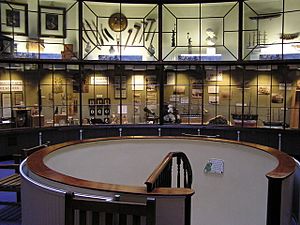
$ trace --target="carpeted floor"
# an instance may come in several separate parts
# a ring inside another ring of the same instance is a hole
[[[21,206],[15,205],[0,205],[0,225],[21,225]],[[16,201],[16,194],[12,192],[0,192],[0,197],[1,201],[17,202]],[[0,170],[0,179],[14,173],[14,170]],[[13,161],[3,161],[5,162],[1,162],[1,164],[6,163],[13,163]]]

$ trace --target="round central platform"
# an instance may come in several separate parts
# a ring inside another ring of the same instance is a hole
[[[253,146],[234,143],[229,141],[210,141],[193,138],[161,138],[135,138],[109,139],[73,144],[68,144],[63,147],[50,149],[44,153],[32,154],[35,159],[38,155],[42,156],[42,162],[48,173],[37,171],[31,158],[29,158],[29,168],[34,173],[44,178],[63,183],[70,185],[82,187],[82,181],[95,183],[100,182],[115,185],[137,186],[141,188],[145,187],[144,183],[150,174],[169,152],[184,152],[190,160],[193,172],[193,183],[192,188],[195,192],[192,198],[192,224],[197,225],[199,220],[206,224],[214,225],[223,224],[233,224],[246,225],[251,224],[262,225],[266,223],[268,188],[268,180],[266,175],[278,166],[278,159],[265,149],[258,149]],[[203,171],[209,159],[221,159],[224,163],[224,174],[208,174]],[[48,177],[44,174],[52,174]],[[72,183],[68,182],[71,177]]]

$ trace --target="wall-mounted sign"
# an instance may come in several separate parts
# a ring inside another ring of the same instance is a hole
[[[206,72],[206,80],[209,81],[223,81],[223,75],[222,71],[208,70]]]
[[[92,76],[91,79],[91,84],[98,85],[108,85],[109,83],[108,77],[102,76]]]
[[[220,159],[209,159],[205,166],[204,171],[204,173],[211,174],[223,174],[224,172],[224,161]]]
[[[144,90],[144,76],[142,75],[133,75],[132,78],[132,90]]]
[[[18,91],[23,91],[23,81],[21,80],[0,80],[0,92]]]

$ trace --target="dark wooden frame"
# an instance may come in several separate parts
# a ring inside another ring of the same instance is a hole
[[[65,225],[75,225],[75,210],[80,210],[79,217],[80,224],[85,224],[88,212],[92,211],[92,224],[99,224],[99,216],[103,217],[103,212],[105,215],[105,225],[118,225],[127,224],[127,217],[132,215],[133,219],[133,224],[137,225],[141,225],[141,221],[142,217],[146,217],[146,225],[156,225],[156,202],[155,198],[147,198],[146,203],[124,202],[118,201],[116,200],[112,201],[108,201],[96,199],[88,197],[77,197],[72,193],[67,192],[65,196]],[[118,222],[113,223],[113,219],[115,216],[119,216]]]
[[[9,9],[12,9],[13,11],[12,6],[14,5],[17,7],[24,7],[20,10],[23,11],[24,11],[24,18],[21,18],[21,14],[19,20],[20,26],[23,20],[24,26],[22,29],[20,28],[21,31],[15,31],[16,28],[12,28],[11,32],[10,29],[3,29],[4,27],[2,26],[9,27],[5,21],[5,23],[1,23],[0,30],[1,33],[11,34],[18,35],[22,35],[27,36],[28,34],[28,4],[19,3],[11,2],[2,2],[0,3],[1,7],[1,13],[0,11],[1,19],[2,22],[2,9],[4,4],[7,4]],[[7,15],[5,13],[5,19],[7,19]],[[6,10],[5,7],[4,10]]]
[[[14,93],[14,104],[15,106],[19,106],[21,102],[22,100],[23,102],[23,93],[21,92],[18,92]]]
[[[61,7],[59,7],[39,6],[38,14],[39,16],[38,22],[39,28],[39,36],[44,37],[63,38],[67,37],[66,36],[66,9]],[[52,16],[49,18],[53,18],[55,22],[53,29],[47,29],[47,25],[45,24],[47,19],[47,15]],[[60,22],[59,16],[62,16],[62,21]],[[58,16],[56,20],[54,16]],[[57,12],[52,12],[55,11]]]

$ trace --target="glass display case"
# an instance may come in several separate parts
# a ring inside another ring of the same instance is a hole
[[[298,28],[300,7],[300,0],[277,0],[269,2],[255,0],[193,3],[160,3],[148,1],[139,3],[124,3],[68,0],[64,1],[29,0],[25,2],[1,1],[0,69],[1,127],[37,127],[124,124],[187,124],[242,127],[299,128],[299,91],[300,87],[299,34]]]

